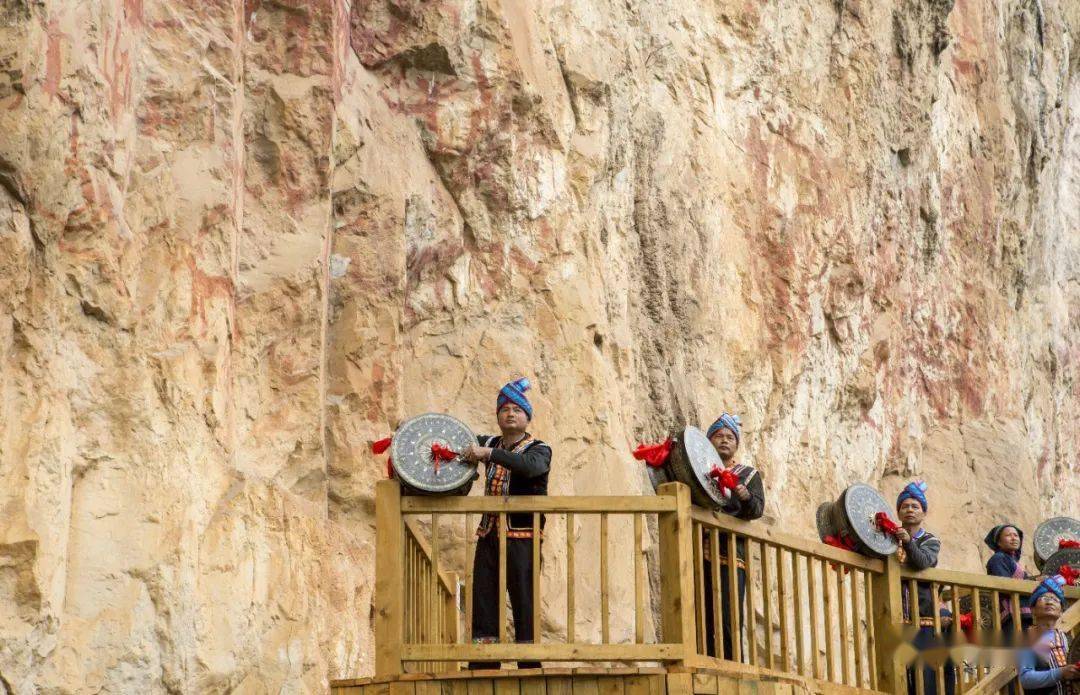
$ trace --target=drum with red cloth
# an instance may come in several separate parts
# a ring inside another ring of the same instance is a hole
[[[880,513],[891,519],[894,512],[878,491],[865,484],[857,483],[844,490],[836,502],[828,502],[819,506],[816,516],[817,530],[822,541],[843,547],[868,556],[883,558],[896,552],[899,546],[894,536],[884,530],[876,517]]]
[[[718,509],[723,503],[723,493],[710,473],[715,468],[723,468],[723,462],[704,432],[694,426],[686,426],[683,431],[672,438],[671,452],[667,463],[668,475],[690,487],[693,504],[712,509]]]
[[[468,462],[459,454],[477,443],[477,439],[468,426],[451,416],[437,413],[427,413],[412,418],[401,424],[392,438],[390,452],[394,472],[406,494],[427,495],[467,495],[478,475],[477,464]]]
[[[1046,520],[1037,526],[1032,541],[1034,558],[1036,566],[1041,571],[1046,560],[1055,553],[1062,549],[1063,541],[1065,546],[1076,544],[1080,546],[1080,520],[1068,517],[1055,517]]]
[[[1080,548],[1064,548],[1052,554],[1045,561],[1041,569],[1042,573],[1047,576],[1051,576],[1063,574],[1062,568],[1067,565],[1070,567],[1070,572],[1080,570]]]

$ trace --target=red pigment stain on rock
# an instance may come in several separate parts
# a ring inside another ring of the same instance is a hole
[[[407,288],[411,289],[417,287],[425,270],[432,268],[447,270],[457,258],[461,256],[464,250],[460,243],[452,240],[443,240],[438,243],[409,249],[406,258]]]
[[[61,41],[63,34],[59,31],[57,19],[53,18],[49,20],[46,30],[47,41],[45,65],[46,69],[44,81],[42,87],[44,92],[51,96],[57,96],[61,72]]]

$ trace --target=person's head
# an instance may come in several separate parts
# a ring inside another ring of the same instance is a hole
[[[1065,579],[1059,575],[1055,575],[1042,580],[1033,592],[1028,602],[1032,612],[1032,617],[1037,621],[1054,621],[1063,613],[1065,599],[1063,588],[1066,584]]]
[[[527,378],[521,378],[507,384],[500,389],[497,399],[496,410],[497,422],[503,435],[519,434],[525,432],[533,414],[533,408],[524,393],[532,386]]]
[[[896,507],[898,516],[902,524],[906,527],[920,526],[924,520],[928,509],[928,504],[926,493],[928,486],[923,480],[917,480],[907,484],[898,495]]]
[[[984,541],[989,548],[995,552],[1000,551],[1007,553],[1014,556],[1019,556],[1022,547],[1023,539],[1023,533],[1016,525],[1010,524],[1001,524],[991,529]]]
[[[733,458],[739,446],[741,433],[741,422],[738,416],[723,413],[708,429],[707,436],[722,460],[726,465]]]

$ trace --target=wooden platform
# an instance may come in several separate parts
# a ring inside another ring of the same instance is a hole
[[[408,674],[387,678],[363,678],[331,682],[331,695],[727,695],[824,695],[829,694],[872,695],[876,692],[806,678],[768,673],[746,665],[733,664],[729,667],[680,669],[670,668],[552,668],[517,670],[464,671],[441,674]]]

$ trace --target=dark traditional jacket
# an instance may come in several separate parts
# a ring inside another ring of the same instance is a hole
[[[759,471],[750,465],[737,464],[731,468],[738,475],[740,483],[746,486],[751,498],[745,501],[739,499],[733,491],[720,507],[720,511],[745,520],[754,520],[762,517],[765,505],[763,479]],[[728,538],[726,533],[719,533],[719,539],[721,563],[726,564]],[[745,539],[739,538],[736,543],[736,550],[739,567],[743,567],[743,563],[745,559]],[[703,544],[705,548],[705,558],[709,560],[711,553],[711,543],[708,534],[703,534]]]
[[[903,564],[907,567],[914,570],[921,570],[937,566],[941,544],[939,538],[921,528],[908,542],[902,544],[903,558]],[[932,588],[929,582],[919,582],[917,587],[919,616],[923,620],[932,624],[934,613],[938,608],[934,605]],[[907,584],[905,583],[902,590],[904,616],[911,617]]]
[[[546,495],[552,455],[550,446],[526,433],[525,438],[509,450],[502,447],[502,436],[478,436],[478,445],[493,448],[490,460],[486,463],[485,486],[485,495]],[[532,538],[532,513],[525,512],[508,514],[507,538]],[[498,515],[485,514],[476,533],[482,537],[497,528]],[[541,514],[541,528],[546,520]]]

